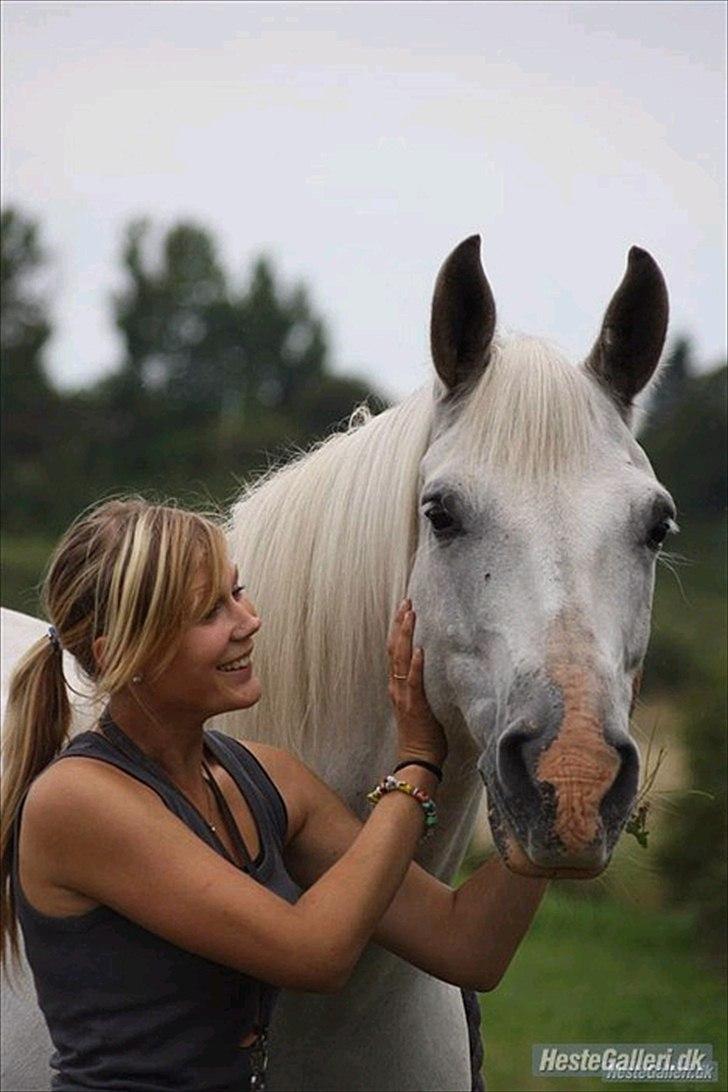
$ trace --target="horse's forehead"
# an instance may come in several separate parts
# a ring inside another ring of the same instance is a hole
[[[613,501],[628,504],[653,491],[659,482],[649,461],[639,445],[596,443],[587,463],[574,471],[540,477],[521,476],[511,468],[502,472],[497,463],[473,467],[464,462],[457,443],[440,441],[427,452],[421,463],[421,482],[423,487],[443,488],[462,493],[477,506],[481,503],[516,515],[521,510],[533,511],[534,507],[554,511],[578,509],[584,503],[604,506]]]
[[[630,464],[653,476],[649,462],[611,399],[578,369],[566,364],[544,370],[546,396],[520,362],[513,383],[503,382],[513,364],[513,359],[492,384],[481,382],[467,397],[458,401],[438,400],[434,407],[429,446],[422,461],[421,476],[426,480],[433,477],[478,478],[496,483],[500,472],[513,474],[521,485],[535,482],[540,495],[549,481],[557,488],[560,474],[565,478],[577,473],[582,478],[603,476],[605,468],[618,477],[626,473]]]

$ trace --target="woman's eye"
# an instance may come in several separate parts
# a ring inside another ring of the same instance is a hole
[[[202,619],[203,622],[208,622],[213,620],[222,608],[226,600],[225,598],[221,598],[216,603]],[[240,584],[236,584],[231,589],[231,597],[237,601],[241,598],[246,588],[246,585]]]
[[[660,549],[669,533],[677,531],[677,526],[672,519],[662,519],[652,527],[648,535],[647,544],[651,549],[656,550]]]

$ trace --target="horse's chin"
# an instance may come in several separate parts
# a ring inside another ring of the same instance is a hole
[[[505,866],[515,874],[526,877],[549,879],[587,880],[597,878],[604,870],[605,866],[588,869],[577,867],[548,867],[540,866],[529,860],[521,849],[522,860],[514,860],[509,857],[504,859]]]
[[[609,863],[609,857],[593,865],[586,865],[576,862],[572,865],[566,859],[556,864],[547,864],[535,862],[526,851],[506,820],[501,815],[497,824],[493,824],[493,815],[491,811],[491,824],[497,849],[506,867],[515,874],[531,878],[585,880],[594,879],[602,873]]]

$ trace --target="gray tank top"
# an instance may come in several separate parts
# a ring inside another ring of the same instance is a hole
[[[19,882],[16,853],[14,883],[17,912],[38,997],[55,1049],[50,1065],[56,1072],[51,1086],[58,1092],[102,1089],[122,1092],[244,1092],[250,1085],[252,1052],[238,1043],[254,1026],[267,1026],[278,989],[173,945],[105,906],[68,918],[41,914],[26,900]],[[244,869],[259,883],[293,904],[302,893],[286,871],[282,856],[288,821],[284,800],[262,766],[245,746],[217,731],[205,732],[206,746],[234,780],[249,805],[258,828],[260,852]],[[227,851],[192,804],[112,721],[106,720],[105,729],[114,743],[91,731],[78,735],[56,759],[85,757],[113,764],[153,789],[172,812],[213,849],[230,860]]]

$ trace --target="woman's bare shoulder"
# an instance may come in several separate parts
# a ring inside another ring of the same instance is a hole
[[[318,787],[322,784],[310,768],[291,752],[280,747],[258,741],[242,740],[243,745],[248,749],[263,767],[282,795],[288,812],[289,820],[287,842],[296,836],[305,822],[311,806],[311,799],[318,794]]]
[[[97,813],[101,803],[108,804],[111,799],[130,799],[142,797],[148,802],[155,802],[162,806],[155,792],[111,763],[90,756],[71,755],[52,763],[34,780],[28,792],[23,811],[23,824],[27,827],[40,823],[54,831],[60,823],[62,831],[68,829],[67,820],[72,819],[75,824],[87,816],[89,811]]]
[[[294,765],[300,766],[303,764],[291,752],[277,746],[256,740],[243,739],[238,741],[256,757],[267,770],[269,766],[273,769],[284,768]]]
[[[77,847],[83,843],[87,857],[89,848],[108,843],[109,827],[129,818],[137,811],[151,817],[160,802],[152,791],[109,763],[87,757],[70,755],[46,768],[31,785],[24,805],[20,833],[20,872],[23,889],[31,904],[43,913],[58,916],[80,914],[99,905],[98,900],[91,898],[68,880],[66,873],[68,861],[78,856]],[[144,825],[136,824],[139,836],[144,834]]]
[[[45,768],[33,782],[30,792],[51,792],[60,787],[67,789],[72,785],[81,785],[85,782],[100,780],[109,783],[145,786],[114,763],[101,756],[78,753],[60,757]]]

